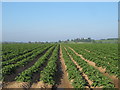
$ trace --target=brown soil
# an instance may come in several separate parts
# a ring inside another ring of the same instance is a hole
[[[56,89],[60,87],[58,87],[61,83],[61,78],[63,77],[62,64],[61,66],[60,55],[60,49],[58,55],[59,53],[59,55],[58,59],[56,63],[57,67],[57,71],[56,71],[54,79],[55,79],[55,86],[54,84],[53,89]]]
[[[50,85],[46,84],[41,81],[40,81],[36,83],[33,83],[30,89],[34,90],[34,88],[42,88],[40,89],[45,88],[43,89],[47,88],[45,89],[52,88],[52,85]]]
[[[111,76],[107,73],[103,73],[103,74],[111,79],[112,79],[113,82],[116,88],[120,88],[120,81],[117,77],[116,79],[116,76]]]
[[[12,82],[8,82],[7,85],[5,85],[6,83],[4,85],[6,86],[4,88],[28,88],[30,84],[27,82],[18,82],[14,81]]]
[[[56,87],[59,88],[73,88],[69,80],[68,79],[68,74],[66,70],[66,66],[63,58],[61,46],[60,47],[60,56],[59,54],[61,66],[61,70],[63,74],[62,73],[61,83]]]
[[[18,89],[23,90],[28,89],[28,88],[34,90],[34,88],[42,88],[40,89],[45,88],[43,89],[48,88],[46,89],[51,88],[52,88],[52,86],[44,83],[42,82],[33,83],[33,86],[32,84],[31,88],[29,88],[30,86],[30,83],[26,82],[20,82],[12,81],[14,82],[9,82],[9,86],[8,84],[5,88],[2,89],[4,89],[8,88],[6,89],[11,88],[15,89],[18,88],[16,89],[20,88]],[[12,89],[10,89],[10,90],[11,90]]]
[[[2,89],[2,81],[0,81],[0,90]]]
[[[110,80],[111,78],[116,88],[119,88],[119,79],[115,76],[114,75],[112,76],[107,73],[106,74],[106,69],[101,67],[97,67],[95,63],[89,60],[85,59],[82,55],[78,54],[75,50],[70,47],[68,48],[71,49],[78,57],[79,55],[81,59],[85,60],[88,64],[92,66],[96,69],[97,69],[102,73],[104,73],[102,74],[110,78]]]
[[[92,52],[86,49],[84,49],[85,51],[90,52]]]

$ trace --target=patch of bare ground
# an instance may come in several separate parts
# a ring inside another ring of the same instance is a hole
[[[61,79],[60,79],[60,83],[57,83],[57,87],[59,89],[59,88],[73,88],[73,86],[72,85],[71,82],[68,80],[68,74],[66,70],[67,70],[66,65],[65,65],[64,58],[63,58],[62,50],[60,45],[60,51],[59,51],[59,61],[58,61],[58,69],[59,69],[58,71],[60,72],[58,74],[56,77],[61,77]],[[60,74],[60,76],[59,75]],[[61,73],[61,74],[60,74]]]
[[[0,81],[0,90],[2,89],[2,81]]]
[[[96,63],[93,62],[84,58],[82,55],[78,54],[75,50],[70,47],[67,47],[70,49],[78,56],[82,59],[86,61],[88,64],[92,66],[96,69],[97,69],[102,73],[104,73],[102,74],[110,78],[110,80],[111,78],[116,88],[120,88],[119,83],[120,80],[115,76],[114,75],[112,76],[107,73],[106,72],[106,68],[98,67],[97,68]]]
[[[16,81],[13,81],[13,82],[8,82],[8,84],[7,85],[5,85],[5,87],[4,88],[28,88],[30,84],[28,82],[16,82]],[[6,83],[5,84],[6,84]]]
[[[18,90],[16,89],[21,90],[26,90],[27,89],[28,90],[29,87],[29,90],[43,90],[41,89],[47,90],[51,90],[52,86],[44,83],[40,81],[41,82],[33,83],[33,85],[30,89],[29,86],[30,88],[30,83],[26,82],[17,82],[13,81],[15,82],[10,82],[10,83],[7,87],[2,89],[3,90],[7,90],[5,89],[10,90],[8,89],[13,90]]]
[[[38,56],[36,56],[36,58],[34,60],[28,63],[26,66],[20,67],[20,68],[16,69],[15,73],[12,74],[10,75],[6,75],[2,85],[3,86],[3,88],[7,88],[7,87],[14,87],[15,86],[15,87],[18,87],[22,85],[24,89],[25,87],[28,88],[31,86],[31,83],[28,83],[28,82],[17,82],[15,80],[15,78],[18,74],[31,67],[32,65],[34,65],[34,64],[42,55],[44,55],[49,48],[47,48],[45,51],[42,52],[42,54],[40,54]],[[35,75],[35,77],[33,77],[33,82],[32,83],[35,82],[35,80],[37,80],[39,78],[39,74],[37,73],[33,75],[34,76]],[[42,69],[44,67],[44,65],[46,65],[46,63],[45,64],[43,64],[43,66],[40,69]],[[27,83],[27,84],[24,84],[24,83]],[[26,87],[26,85],[29,85]],[[25,87],[24,86],[25,85]],[[16,84],[17,83],[17,84]],[[22,84],[23,84],[23,85]]]
[[[86,49],[84,49],[85,51],[90,52],[92,52]]]
[[[35,83],[34,82],[30,88],[30,89],[35,90],[33,89],[37,90],[35,89],[37,88],[45,89],[52,88],[52,85],[49,85],[41,81]]]
[[[117,77],[116,79],[116,76],[112,76],[107,73],[103,73],[103,74],[111,79],[112,79],[113,82],[116,88],[120,88],[120,81]]]
[[[63,75],[63,73],[60,59],[60,50],[59,48],[58,55],[58,59],[56,63],[57,67],[57,70],[54,77],[55,82],[55,86],[54,84],[52,88],[55,89],[59,88],[59,85],[63,84],[61,83],[61,79]]]

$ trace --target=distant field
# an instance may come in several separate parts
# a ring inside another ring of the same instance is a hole
[[[120,76],[118,65],[118,44],[106,44],[108,43],[100,44],[95,43],[93,44],[89,44],[85,43],[81,44],[32,44],[26,44],[22,43],[20,44],[3,44],[2,49],[2,65],[1,74],[4,76],[0,78],[3,82],[3,88],[117,88],[119,87],[118,83]]]
[[[117,43],[119,41],[117,40],[94,40],[98,43]]]

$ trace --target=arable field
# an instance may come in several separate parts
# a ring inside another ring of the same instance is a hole
[[[23,43],[19,44],[3,44],[2,47],[2,67],[1,72],[2,76],[1,80],[3,81],[2,85],[3,89],[6,88],[28,88],[26,89],[35,88],[94,88],[119,88],[119,80],[120,76],[118,62],[118,44],[31,44],[26,44]]]

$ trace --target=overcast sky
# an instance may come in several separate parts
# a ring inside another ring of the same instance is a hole
[[[37,3],[29,2],[16,2],[18,3],[12,2],[4,2],[2,5],[2,12],[3,18],[2,16],[3,32],[3,41],[54,41],[70,39],[79,38],[86,38],[90,37],[94,39],[110,38],[114,38],[118,37],[118,3],[116,2],[89,2],[75,2],[77,3],[69,2],[59,2],[44,2],[46,3],[40,2],[35,2]]]

